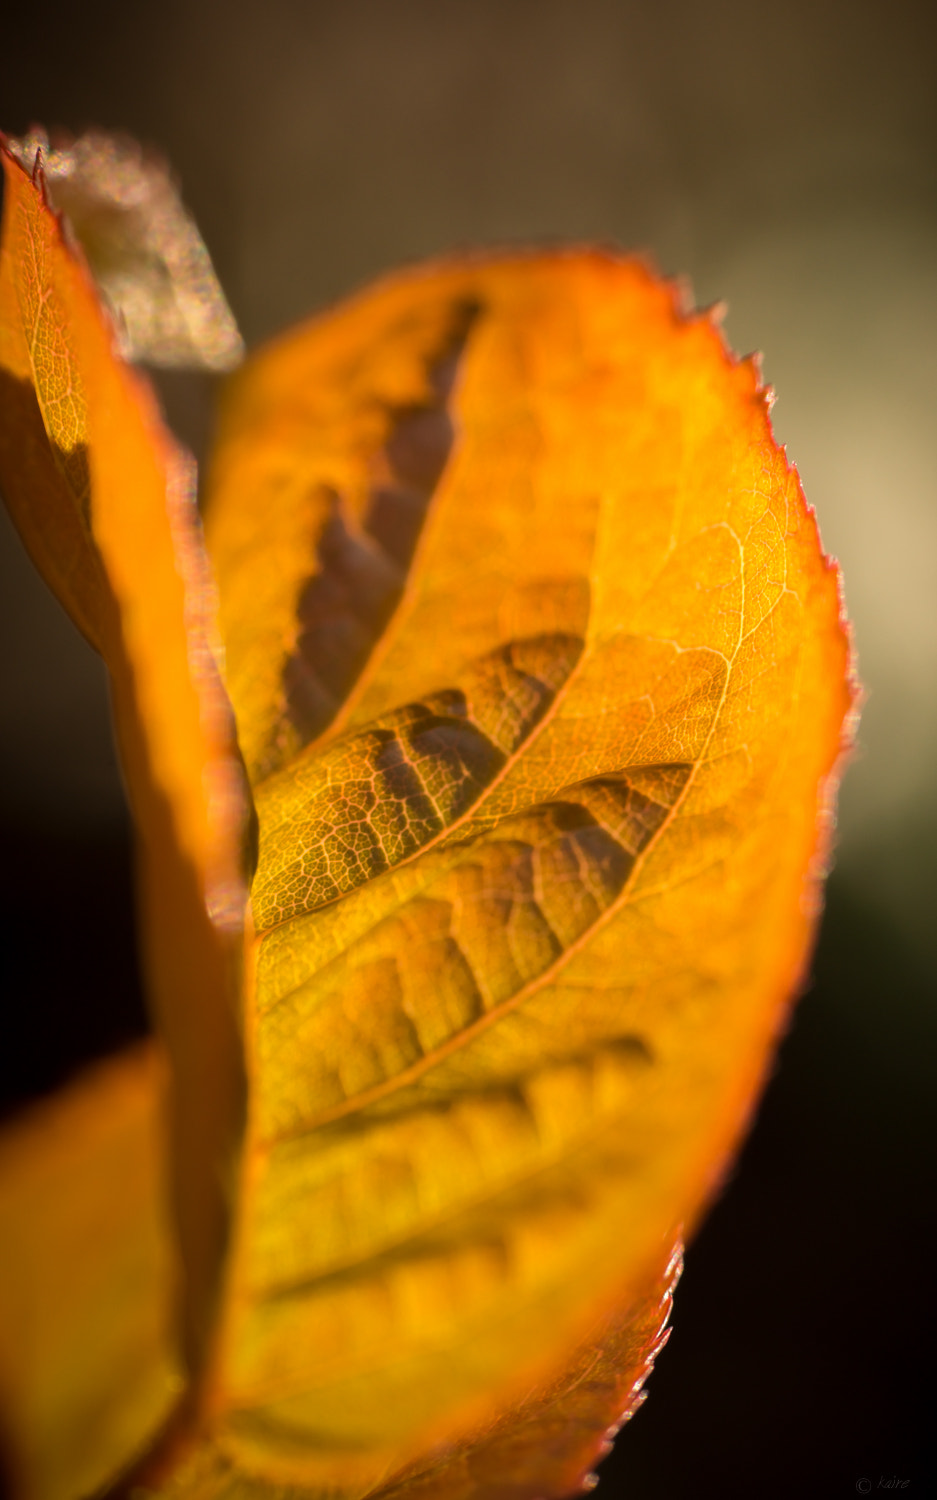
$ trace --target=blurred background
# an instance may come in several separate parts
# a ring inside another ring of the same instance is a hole
[[[854,1495],[859,1478],[909,1480],[908,1494],[937,1493],[926,1435],[933,1408],[933,1165],[937,1023],[937,424],[937,9],[931,0],[785,0],[771,7],[746,0],[263,0],[165,0],[160,4],[52,0],[6,14],[0,39],[0,127],[123,128],[168,155],[249,343],[258,341],[393,264],[470,243],[602,240],[648,251],[666,273],[687,275],[698,303],[728,302],[727,337],[738,351],[763,350],[765,376],[779,391],[774,423],[818,512],[825,546],[841,560],[867,698],[857,754],[843,786],[836,865],[811,979],[735,1177],[690,1251],[671,1342],[650,1383],[650,1399],[601,1470],[599,1500]],[[32,573],[4,516],[0,540],[0,961],[3,967],[2,1104],[10,1110],[144,1026],[132,933],[128,837],[101,668]],[[211,391],[191,376],[164,382],[169,413],[196,447],[206,434]]]

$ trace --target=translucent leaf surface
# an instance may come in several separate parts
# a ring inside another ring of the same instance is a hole
[[[683,316],[671,291],[638,264],[595,252],[444,263],[392,279],[255,356],[231,386],[210,490],[209,539],[219,579],[229,681],[259,814],[260,859],[251,897],[258,937],[246,1005],[252,1106],[219,1362],[212,1375],[213,1442],[236,1472],[357,1497],[566,1367],[591,1324],[644,1296],[679,1221],[693,1222],[712,1191],[745,1120],[805,957],[816,910],[834,766],[852,696],[836,581],[793,473],[773,441],[754,366],[729,358],[708,318]]]
[[[235,993],[243,896],[239,866],[242,802],[229,710],[213,657],[213,604],[192,495],[192,466],[169,439],[148,386],[124,364],[84,262],[46,201],[40,160],[30,177],[13,151],[4,146],[5,198],[0,283],[0,488],[35,563],[107,662],[124,773],[137,826],[142,918],[152,1001],[169,1046],[172,1069],[173,1189],[186,1266],[186,1346],[195,1363],[207,1334],[226,1229],[226,1192],[243,1108]]]
[[[151,1045],[95,1067],[53,1099],[32,1107],[0,1132],[0,1394],[15,1493],[47,1500],[69,1500],[102,1484],[145,1441],[178,1393],[182,1375],[174,1358],[171,1322],[175,1273],[165,1219],[164,1072]]]
[[[682,1265],[679,1243],[639,1302],[598,1323],[586,1340],[569,1354],[562,1373],[500,1409],[495,1417],[418,1459],[384,1485],[368,1492],[369,1500],[556,1500],[591,1486],[590,1466],[606,1455],[613,1437],[645,1400],[643,1386],[658,1353],[667,1340],[673,1289]],[[274,1482],[250,1474],[215,1442],[201,1446],[178,1474],[166,1493],[192,1500],[311,1500],[330,1491]]]
[[[119,739],[140,837],[141,888],[154,1006],[171,1061],[172,1185],[186,1286],[182,1318],[191,1385],[112,1497],[156,1491],[190,1500],[560,1500],[600,1454],[606,1430],[632,1410],[668,1313],[680,1225],[694,1226],[736,1145],[808,950],[828,836],[833,776],[853,698],[836,581],[793,473],[773,441],[754,366],[728,357],[709,319],[683,315],[670,289],[637,263],[590,251],[456,260],[395,277],[259,353],[230,384],[207,498],[228,683],[260,824],[252,922],[242,954],[242,798],[228,706],[214,663],[214,611],[186,462],[166,434],[147,388],[123,363],[94,287],[21,147],[4,153],[7,188],[0,273],[0,483],[33,558],[110,666]],[[25,1404],[9,1403],[20,1454],[42,1429],[58,1376],[45,1372]],[[98,1294],[87,1257],[64,1288],[63,1348]],[[102,1474],[140,1435],[142,1405],[132,1419],[77,1463]],[[81,1369],[64,1361],[68,1415]],[[241,976],[243,1049],[233,1004]],[[250,1109],[241,1138],[243,1063]]]

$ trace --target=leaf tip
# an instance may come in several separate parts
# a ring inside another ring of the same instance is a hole
[[[4,149],[42,192],[44,205],[54,213],[71,251],[79,249],[114,320],[122,354],[128,359],[157,366],[227,372],[241,363],[245,347],[195,222],[183,204],[169,167],[161,156],[124,135],[92,130],[76,138],[66,136],[52,142],[43,128],[34,126],[22,139],[5,138]]]

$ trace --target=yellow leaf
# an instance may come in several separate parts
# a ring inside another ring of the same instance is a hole
[[[47,203],[39,160],[30,176],[8,142],[1,149],[6,182],[0,279],[0,488],[36,565],[107,662],[124,773],[137,827],[142,923],[153,1007],[169,1046],[172,1074],[173,1197],[187,1275],[185,1348],[196,1366],[208,1333],[226,1232],[228,1178],[239,1135],[243,1092],[235,997],[243,895],[239,868],[242,802],[229,709],[213,659],[212,597],[193,504],[191,466],[168,437],[148,386],[122,360],[86,267]]]
[[[635,262],[589,251],[446,262],[389,280],[254,357],[230,387],[209,493],[209,543],[217,569],[230,689],[258,810],[261,852],[251,897],[258,936],[246,999],[250,1114],[219,1350],[206,1390],[213,1471],[178,1494],[252,1496],[267,1481],[350,1498],[388,1484],[427,1453],[462,1441],[527,1390],[560,1377],[596,1322],[646,1297],[677,1224],[697,1220],[740,1135],[808,950],[828,832],[832,778],[853,696],[836,582],[794,475],[774,443],[753,364],[731,360],[706,316],[684,317],[671,291]]]
[[[133,1454],[165,1416],[182,1382],[172,1354],[171,1315],[174,1269],[170,1258],[164,1207],[163,1118],[164,1072],[152,1044],[93,1068],[57,1096],[32,1107],[0,1133],[0,1238],[3,1272],[0,1282],[0,1391],[17,1495],[66,1500],[106,1482]]]

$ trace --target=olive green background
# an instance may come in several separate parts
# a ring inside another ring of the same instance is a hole
[[[845,782],[837,864],[814,974],[739,1170],[690,1254],[671,1343],[650,1385],[650,1400],[603,1469],[598,1496],[660,1499],[854,1495],[858,1479],[908,1478],[910,1495],[929,1492],[924,1416],[932,1411],[926,1283],[934,1248],[932,1193],[935,1126],[937,736],[937,7],[919,0],[766,3],[610,0],[268,0],[53,3],[7,15],[0,32],[0,126],[122,127],[165,153],[176,168],[247,339],[253,344],[392,264],[465,244],[598,239],[647,250],[665,272],[688,274],[698,302],[728,301],[727,336],[739,351],[764,350],[766,378],[779,389],[775,428],[799,468],[828,548],[841,559],[868,698],[857,756]],[[35,580],[5,522],[0,537],[0,816],[4,993],[3,1099],[9,1109],[143,1025],[132,940],[126,828],[100,667]],[[203,444],[211,413],[208,383],[180,376],[162,383],[170,413],[190,442]]]

